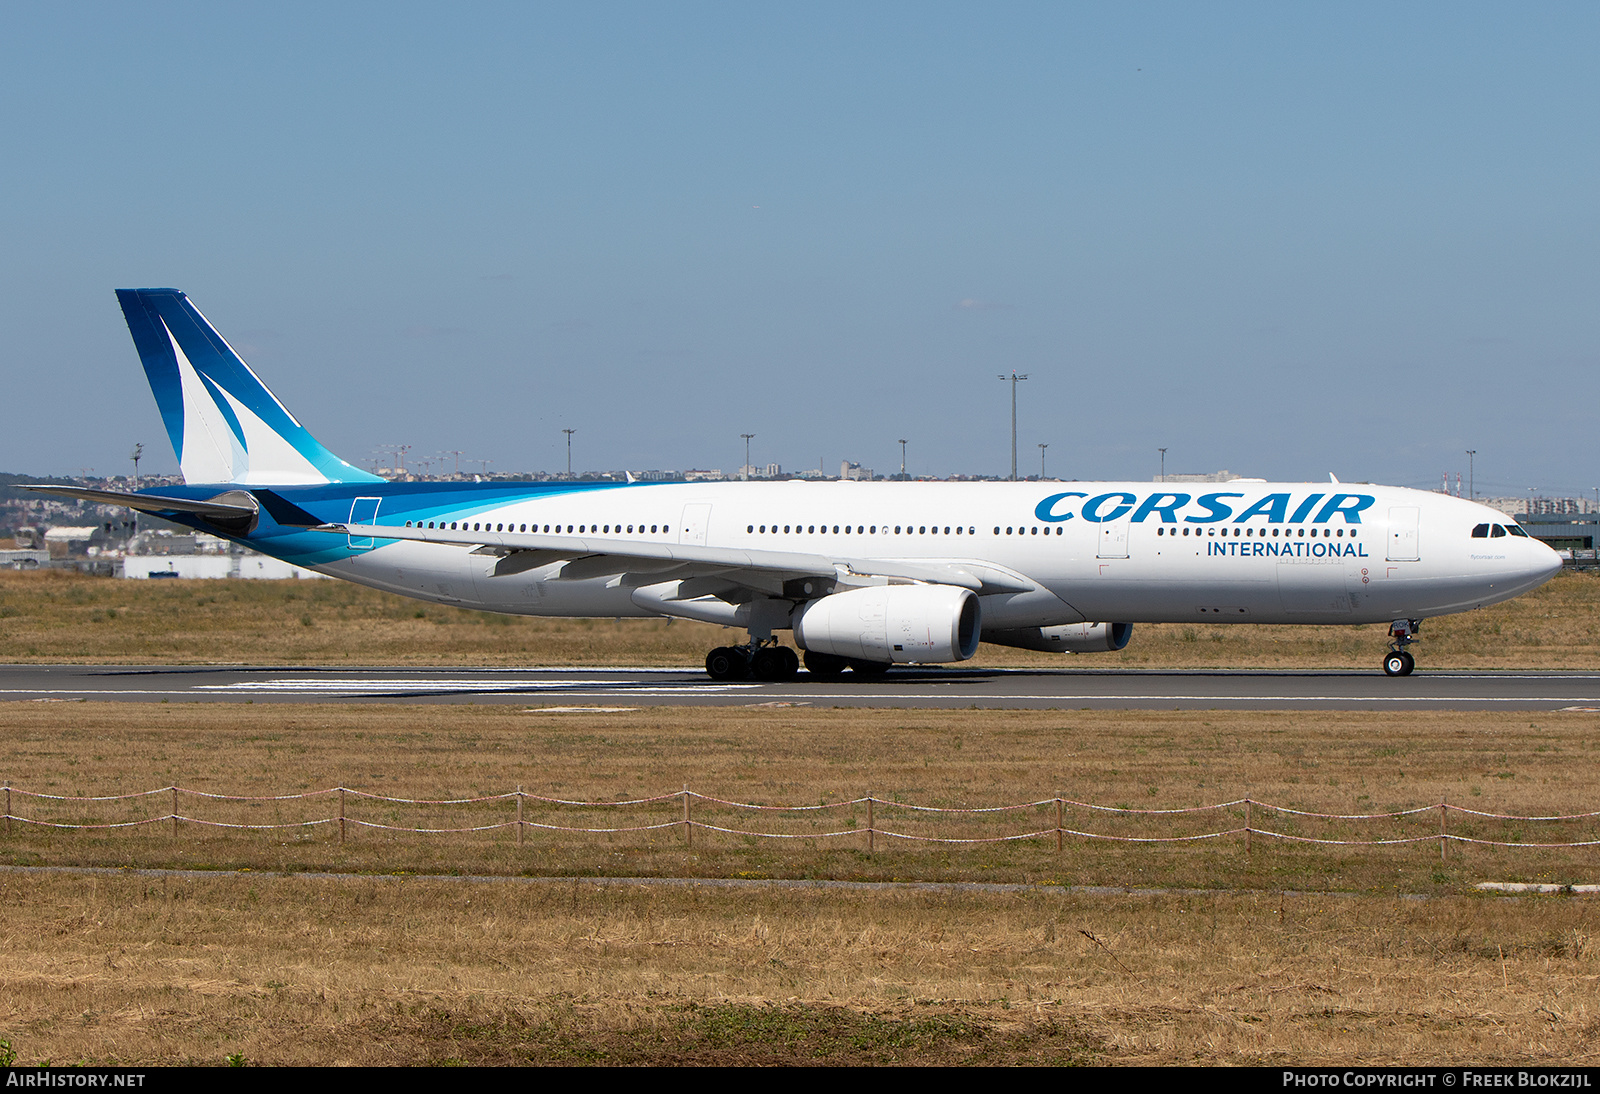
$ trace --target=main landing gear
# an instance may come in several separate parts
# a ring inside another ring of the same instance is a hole
[[[750,678],[768,682],[793,680],[797,675],[800,665],[799,656],[792,650],[779,644],[775,638],[754,639],[746,645],[714,648],[707,656],[705,664],[707,673],[713,680],[728,681]]]
[[[872,677],[881,676],[891,668],[891,664],[855,660],[814,651],[807,651],[803,660],[809,674],[820,679],[834,680],[840,678],[847,669],[858,677]]]
[[[1408,620],[1402,619],[1392,622],[1389,634],[1393,641],[1389,651],[1386,655],[1383,664],[1385,674],[1391,677],[1406,676],[1411,674],[1415,667],[1415,658],[1406,650],[1407,646],[1416,640],[1415,635],[1420,626],[1420,620]]]
[[[767,682],[791,681],[797,677],[801,662],[795,651],[779,644],[775,638],[753,639],[750,643],[738,646],[714,648],[706,657],[706,673],[715,681],[732,681],[751,679]],[[821,680],[837,680],[848,670],[860,679],[875,678],[890,670],[891,664],[854,660],[808,650],[804,656],[804,664],[809,676]]]

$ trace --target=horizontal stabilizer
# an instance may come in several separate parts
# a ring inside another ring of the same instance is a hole
[[[115,491],[42,485],[18,485],[18,489],[50,494],[98,504],[120,505],[147,513],[180,512],[206,517],[217,517],[225,519],[254,518],[260,509],[250,493],[240,490],[229,491],[204,500]]]
[[[51,494],[97,504],[119,505],[154,515],[181,513],[197,516],[227,533],[246,535],[255,528],[259,514],[259,506],[256,499],[246,490],[229,490],[205,499],[180,498],[138,493],[44,485],[20,485],[19,489]]]

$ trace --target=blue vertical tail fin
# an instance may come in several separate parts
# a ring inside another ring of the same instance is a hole
[[[187,483],[235,483],[255,485],[281,485],[384,481],[345,462],[322,445],[295,419],[182,292],[169,288],[117,289],[118,298]]]

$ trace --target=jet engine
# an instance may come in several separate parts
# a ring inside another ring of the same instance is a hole
[[[982,640],[993,644],[1046,652],[1090,653],[1119,651],[1126,647],[1131,637],[1132,623],[1081,623],[1039,628],[1027,628],[987,631],[983,633]]]
[[[976,651],[981,631],[981,612],[978,598],[969,590],[947,585],[885,585],[840,592],[807,603],[796,613],[792,626],[796,642],[802,649],[868,663],[943,663],[970,659]]]

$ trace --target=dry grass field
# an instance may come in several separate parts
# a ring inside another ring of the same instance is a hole
[[[1035,838],[954,845],[867,837],[865,809],[756,815],[695,800],[696,823],[803,837],[775,840],[696,829],[686,844],[680,799],[626,809],[525,804],[526,822],[581,827],[669,824],[653,831],[607,834],[496,831],[425,835],[330,824],[256,832],[171,822],[79,832],[14,823],[0,838],[0,865],[130,867],[116,876],[0,871],[0,1034],[23,1063],[774,1063],[1592,1063],[1600,1021],[1594,897],[1485,897],[1479,880],[1600,881],[1600,849],[1498,848],[1434,841],[1366,848],[1229,836],[1183,845]],[[915,711],[764,707],[556,713],[498,705],[107,704],[0,703],[0,783],[56,795],[114,795],[171,785],[220,794],[296,794],[341,785],[390,797],[459,798],[508,792],[606,802],[680,790],[763,804],[827,804],[861,797],[963,809],[1062,797],[1121,807],[1173,810],[1245,797],[1294,809],[1363,814],[1440,803],[1513,814],[1567,813],[1600,807],[1600,713]],[[695,664],[724,631],[682,623],[510,619],[427,607],[338,583],[137,582],[0,574],[0,636],[5,660],[422,664]],[[1568,574],[1529,598],[1428,625],[1423,666],[1595,667],[1595,577]],[[1372,667],[1380,628],[1349,629],[1140,627],[1126,653],[1082,660],[984,648],[980,664]],[[872,826],[917,835],[978,840],[1055,826],[1054,805],[1013,813],[920,814],[879,804]],[[650,887],[609,879],[639,877],[1027,882],[1027,892]],[[1098,813],[1067,807],[1065,826],[1128,838],[1195,834],[1243,826],[1244,808],[1180,815]],[[1406,838],[1438,833],[1438,810],[1400,821],[1319,820],[1252,806],[1252,827],[1318,839]],[[348,798],[346,818],[403,827],[467,827],[515,820],[514,802],[412,807]],[[281,825],[336,816],[337,798],[244,803],[182,797],[179,812],[202,821]],[[88,804],[16,795],[13,814],[61,823],[108,824],[168,814],[171,796]],[[1497,821],[1450,812],[1451,833],[1527,844],[1600,838],[1594,822]],[[204,879],[133,874],[136,867],[216,870]],[[1139,888],[1135,895],[1074,892],[1087,885]]]
[[[0,1029],[23,1061],[333,1063],[1520,1063],[1591,1060],[1600,1023],[1593,897],[1483,897],[1471,885],[1483,879],[1595,881],[1598,852],[1453,847],[1442,863],[1436,842],[1366,849],[1226,840],[1178,847],[1044,839],[962,846],[808,840],[764,841],[679,828],[613,835],[409,834],[354,830],[242,832],[165,824],[87,834],[14,825],[1,857],[10,864],[250,869],[203,879],[0,872],[0,927],[6,946]],[[1054,795],[1164,809],[1250,796],[1298,808],[1366,812],[1442,800],[1509,813],[1568,812],[1600,805],[1600,715],[1139,712],[927,712],[754,707],[559,714],[494,707],[22,703],[0,705],[0,767],[9,784],[58,794],[111,795],[168,784],[232,794],[292,793],[340,784],[400,797],[462,797],[508,790],[601,801],[683,786],[731,799],[810,804],[862,795],[950,806],[986,806]],[[1023,893],[650,888],[600,878],[650,875],[1034,882]],[[349,802],[349,817],[434,827],[509,819],[508,805],[422,809]],[[242,805],[184,800],[185,815],[261,824],[330,815],[330,802]],[[168,801],[50,805],[17,797],[16,814],[96,823],[166,813]],[[1016,819],[916,819],[881,811],[877,825],[960,837],[999,833]],[[1145,836],[1194,830],[1189,819],[1068,818],[1103,831]],[[1595,838],[1594,825],[1477,824],[1487,838]],[[1312,831],[1309,821],[1257,812],[1254,825],[1329,836],[1396,834],[1341,822]],[[1204,894],[1083,895],[1063,885],[1214,889]],[[535,811],[527,820],[615,824],[615,811]],[[696,803],[697,820],[755,827],[749,818]],[[628,815],[636,822],[681,817],[676,801]],[[760,816],[758,826],[801,831],[813,821]],[[502,883],[414,875],[502,874]]]
[[[766,804],[815,805],[873,795],[884,801],[957,808],[992,807],[1060,796],[1092,804],[1158,810],[1209,805],[1244,797],[1292,809],[1337,813],[1378,813],[1441,802],[1507,814],[1544,815],[1600,809],[1600,714],[1294,712],[930,711],[750,707],[551,713],[502,705],[115,704],[36,702],[0,704],[0,782],[37,793],[89,796],[124,794],[167,786],[224,795],[285,795],[340,787],[400,798],[458,800],[513,791],[564,799],[619,801],[691,788],[711,797]],[[1600,850],[1500,850],[1455,843],[1442,863],[1436,842],[1363,849],[1254,839],[1248,856],[1241,836],[1171,846],[1069,839],[1058,854],[1053,838],[952,845],[879,838],[869,855],[863,806],[798,814],[752,813],[695,801],[697,823],[799,836],[843,829],[843,838],[762,839],[697,830],[686,845],[680,798],[625,809],[525,805],[525,821],[572,827],[669,826],[652,831],[587,836],[530,830],[520,847],[514,830],[418,836],[349,826],[343,844],[332,824],[255,834],[193,825],[71,831],[13,824],[0,860],[19,865],[61,864],[552,875],[965,880],[1047,884],[1142,885],[1379,892],[1462,893],[1478,880],[1581,881],[1593,880]],[[978,839],[1055,827],[1053,805],[1013,813],[925,814],[878,805],[873,827],[918,835]],[[1132,837],[1187,835],[1242,827],[1244,808],[1196,814],[1125,815],[1066,808],[1064,827]],[[349,798],[346,819],[417,828],[463,828],[515,821],[512,800],[450,807],[389,804]],[[1254,808],[1252,827],[1318,838],[1371,840],[1437,834],[1438,811],[1399,821],[1322,821]],[[338,816],[337,797],[239,804],[185,796],[181,815],[224,823],[289,824]],[[50,823],[123,823],[172,812],[171,795],[103,803],[45,802],[14,794],[12,813]],[[1451,813],[1451,833],[1534,844],[1600,838],[1595,822],[1497,822]]]
[[[0,928],[7,937],[0,1028],[23,1062],[262,1064],[769,1064],[802,1063],[1298,1064],[1593,1063],[1600,1020],[1593,915],[1587,902],[1257,894],[1104,898],[1045,892],[1018,894],[669,889],[583,884],[468,884],[429,879],[34,877],[0,874]]]
[[[99,661],[129,663],[210,663],[454,665],[700,665],[708,648],[734,640],[734,632],[688,621],[539,619],[503,616],[430,605],[336,581],[130,581],[54,573],[0,572],[0,659],[8,661]],[[1418,653],[1422,668],[1600,668],[1600,574],[1570,573],[1519,599],[1489,609],[1427,621]],[[1197,623],[1136,627],[1130,647],[1119,653],[1076,657],[981,646],[975,666],[1152,667],[1374,667],[1386,645],[1383,627],[1223,626]]]

